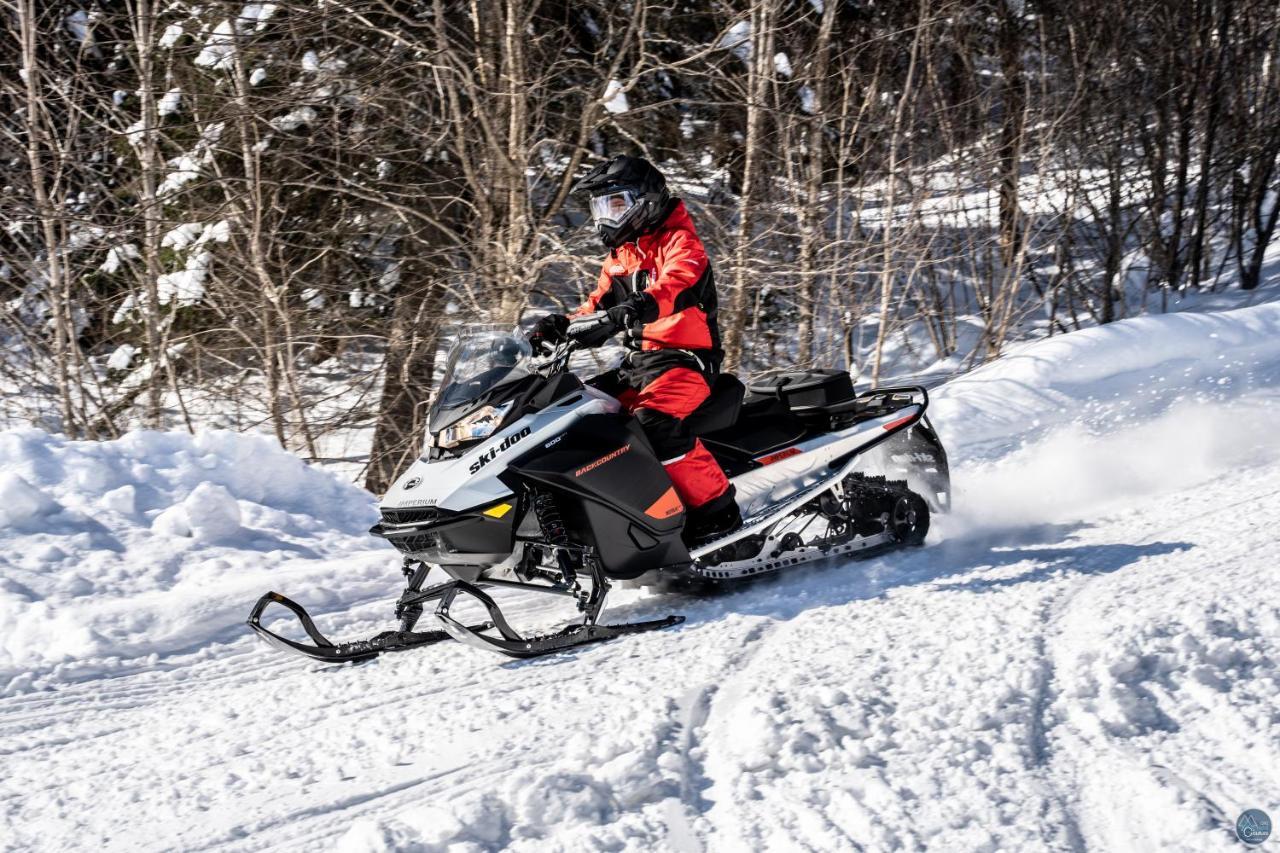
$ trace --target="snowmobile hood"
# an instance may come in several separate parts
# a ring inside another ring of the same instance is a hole
[[[542,442],[550,441],[561,433],[575,420],[584,415],[618,412],[619,404],[615,399],[593,388],[583,387],[575,390],[551,406],[523,417],[501,428],[488,438],[478,442],[459,456],[436,459],[420,459],[403,472],[383,497],[379,508],[394,509],[433,507],[455,511],[471,510],[510,496],[510,490],[497,478],[509,460]]]

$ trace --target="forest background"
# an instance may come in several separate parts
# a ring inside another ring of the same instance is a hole
[[[345,459],[368,489],[380,493],[422,444],[426,410],[453,327],[462,322],[516,323],[539,312],[572,308],[593,283],[602,253],[569,186],[590,165],[619,152],[650,157],[689,205],[715,266],[729,367],[744,375],[805,366],[846,367],[865,383],[915,369],[958,371],[998,356],[1009,343],[1172,307],[1209,290],[1258,287],[1280,212],[1280,5],[1264,0],[993,0],[647,2],[528,0],[291,2],[0,0],[0,418],[84,438],[113,438],[132,428],[265,430],[309,460]]]

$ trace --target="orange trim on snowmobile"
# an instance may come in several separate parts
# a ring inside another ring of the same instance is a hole
[[[673,487],[669,487],[667,491],[656,501],[645,510],[645,514],[656,519],[664,519],[669,518],[683,511],[684,507]]]
[[[884,430],[890,430],[907,423],[911,421],[917,417],[916,413],[896,420],[882,426]]]
[[[631,444],[627,444],[576,470],[574,477],[581,477],[586,474],[615,459],[631,449]]]
[[[792,447],[760,457],[755,460],[762,465],[766,466],[790,457],[801,454],[803,451],[797,447]]]

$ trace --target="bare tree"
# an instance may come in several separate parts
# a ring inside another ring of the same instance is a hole
[[[1280,14],[1262,0],[1143,0],[1120,7],[1097,0],[887,4],[748,2],[672,12],[660,4],[550,3],[545,0],[359,0],[157,5],[154,0],[0,0],[10,50],[0,60],[0,164],[5,177],[0,238],[0,332],[12,356],[0,360],[0,386],[9,419],[32,417],[76,435],[113,435],[129,425],[262,428],[314,460],[337,454],[363,463],[365,484],[379,492],[422,444],[440,354],[454,322],[518,323],[533,302],[564,308],[578,301],[599,259],[569,188],[587,165],[620,152],[649,155],[680,189],[721,272],[726,362],[741,372],[839,362],[877,381],[937,357],[976,364],[1021,335],[1063,331],[1148,309],[1141,283],[1155,295],[1232,280],[1257,288],[1280,217],[1280,89],[1277,78]]]

